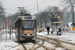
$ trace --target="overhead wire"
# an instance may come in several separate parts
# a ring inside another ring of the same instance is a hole
[[[24,0],[23,0],[21,4],[22,7],[23,4]]]
[[[39,7],[41,4],[45,4],[49,2],[49,3],[54,1],[51,0],[51,1],[44,2],[45,0],[42,1],[42,3],[39,3]],[[32,7],[35,6],[37,4],[29,5],[29,6],[25,6],[25,7]],[[24,0],[22,1],[21,6],[23,5]],[[44,3],[43,3],[44,2]],[[17,7],[16,7],[17,8]]]
[[[53,2],[54,2],[54,0],[50,0],[50,1],[45,2],[38,6],[41,6],[43,4],[47,4]],[[44,6],[48,6],[50,5],[46,5]],[[57,4],[58,4],[58,3],[57,2]]]
[[[39,2],[39,6],[43,4],[49,3],[54,1],[53,0],[45,2],[44,1],[46,0],[43,0],[40,4]],[[25,8],[28,7],[36,6],[34,5],[36,4],[33,5],[25,6]],[[21,4],[22,7],[24,1],[24,0],[23,0]],[[11,10],[13,10],[12,8]],[[65,4],[64,3],[64,5],[65,5]],[[46,4],[46,6],[47,6],[47,5]],[[61,6],[61,5],[60,4],[60,6]],[[15,10],[14,9],[14,11],[15,11]]]
[[[48,1],[48,2],[44,2],[45,0],[42,1],[42,3],[39,4],[39,7],[41,4],[44,4],[49,2],[49,3],[54,1]],[[35,6],[35,5],[25,6],[25,7],[31,7],[31,6]],[[23,4],[24,0],[23,0],[21,5]],[[61,4],[60,6],[62,6]],[[44,2],[44,3],[43,2]],[[65,5],[65,4],[64,4]]]
[[[43,0],[39,5],[43,4],[45,0]]]
[[[43,0],[41,4],[40,2],[39,6],[42,4],[44,4],[48,3],[53,2],[53,0],[45,2],[44,1],[46,0]],[[36,5],[34,3],[33,5],[25,6],[26,7],[31,7]],[[23,0],[21,4],[21,7],[22,5],[24,1],[25,0]],[[43,2],[44,2],[45,3],[43,3]]]
[[[51,1],[44,2],[44,5],[46,3],[55,2],[53,0],[49,0]]]
[[[6,9],[5,7],[5,10],[12,10],[17,11],[19,10],[13,9]]]
[[[43,0],[42,3],[38,3],[41,4],[45,4],[48,3],[53,2],[53,0],[45,2],[44,1],[46,0]],[[31,7],[36,5],[37,4],[32,4],[34,5],[24,6],[27,7]],[[44,2],[45,3],[43,3],[43,2]]]

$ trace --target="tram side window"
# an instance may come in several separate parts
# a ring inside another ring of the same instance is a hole
[[[20,22],[20,28],[24,27],[23,26],[23,24],[21,20]]]
[[[36,28],[36,20],[34,20],[34,28]]]
[[[19,22],[18,20],[15,24],[15,28],[18,28],[19,26]]]

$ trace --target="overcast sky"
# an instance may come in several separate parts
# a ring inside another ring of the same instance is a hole
[[[25,9],[26,9],[30,12],[32,13],[30,14],[33,14],[37,12],[37,1],[36,3],[37,0],[1,0],[2,3],[4,8],[5,8],[7,16],[8,14],[12,14],[18,11],[18,7],[25,7]],[[41,11],[48,7],[49,6],[59,6],[59,9],[61,7],[62,3],[60,0],[38,0],[39,9],[39,11]]]

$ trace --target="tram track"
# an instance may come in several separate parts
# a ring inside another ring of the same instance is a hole
[[[69,48],[69,49],[63,45],[61,44],[66,43],[61,41],[60,41],[56,39],[52,39],[47,37],[39,36],[36,38],[40,41],[36,41],[36,43],[32,43],[35,45],[31,46],[33,47],[28,50],[36,50],[41,47],[45,49],[43,50],[50,50],[49,48],[44,45],[45,42],[47,42],[53,45],[55,45],[55,47],[56,48],[52,49],[51,50],[55,50],[57,48],[62,48],[64,50],[74,50],[72,49]],[[26,44],[27,43],[22,43],[22,45],[24,49],[25,50],[27,50],[25,46]],[[37,47],[34,46],[39,45]],[[42,41],[41,43],[39,42]],[[40,43],[41,44],[39,44],[39,43]],[[69,44],[70,44],[70,43],[69,42]],[[71,45],[72,45],[72,44],[71,43]]]
[[[41,41],[43,42],[39,44],[38,42],[35,43],[29,42],[33,44],[33,46],[32,47],[28,49],[29,48],[26,48],[27,43],[21,43],[21,44],[24,49],[25,50],[36,50],[40,48],[40,47],[44,49],[44,50],[48,50],[48,47],[47,49],[44,45],[43,47],[44,41]],[[28,42],[28,44],[29,44],[29,43]]]
[[[46,49],[47,50],[49,50],[49,47],[48,49],[45,45],[44,47],[45,40],[40,39],[44,42],[41,43],[41,46],[38,42],[37,45],[38,43],[39,47],[42,47]],[[39,39],[39,38],[38,37],[38,39]]]
[[[36,44],[40,45],[33,49],[35,50],[41,47],[42,47],[47,50],[48,49],[43,46],[44,42],[43,40],[41,44],[40,44],[36,42]]]
[[[64,48],[64,50],[67,50],[65,49],[70,50],[74,50],[75,48],[75,44],[63,41],[60,41],[60,40],[47,37],[46,37],[39,35],[37,36],[41,38],[43,38],[41,39],[46,38],[47,41],[50,39],[58,43],[50,42],[50,43],[54,44],[58,47],[55,48],[61,47],[62,48]],[[44,39],[44,40],[45,40],[46,39]],[[65,46],[65,44],[66,44],[66,45]]]
[[[46,41],[49,45],[49,43],[55,46],[55,48],[60,47],[58,43],[59,42],[54,42],[49,40],[45,38],[46,39],[41,38],[37,38],[43,40],[45,44]],[[54,50],[54,48],[49,48],[44,45],[43,45],[46,49],[47,50]]]
[[[22,45],[24,49],[25,50],[27,50],[23,43],[22,44]]]
[[[34,42],[26,42],[25,43],[23,42],[23,43],[19,43],[20,46],[22,46],[23,49],[25,50],[59,50],[57,48],[61,48],[62,50],[74,50],[75,49],[75,44],[70,43],[66,42],[56,39],[55,38],[45,37],[45,36],[37,35],[37,39],[35,43]],[[13,49],[14,47],[12,47]],[[52,47],[52,46],[54,46]],[[18,42],[17,42],[18,43]],[[71,45],[71,46],[70,46]],[[15,47],[16,48],[16,47]],[[71,48],[70,48],[71,47]]]
[[[46,50],[47,50],[49,49],[44,46],[43,45],[44,41],[42,39],[42,43],[40,44],[36,42],[37,43],[32,43],[35,44],[31,47],[33,48],[28,49],[31,50],[35,50],[41,47],[45,49]],[[27,50],[27,48],[25,46],[26,43],[20,43],[24,49],[25,50]],[[35,45],[39,45],[36,47],[35,46]],[[16,38],[17,38],[17,37],[16,36]]]

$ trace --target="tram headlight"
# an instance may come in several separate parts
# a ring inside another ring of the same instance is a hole
[[[23,34],[26,35],[28,34]]]
[[[32,35],[31,33],[30,35]]]

